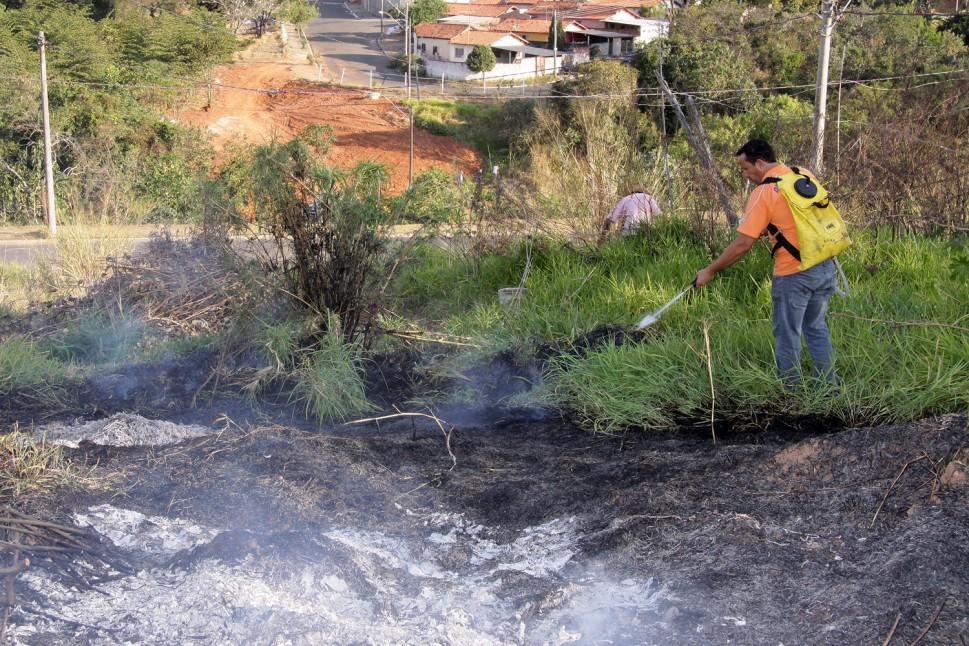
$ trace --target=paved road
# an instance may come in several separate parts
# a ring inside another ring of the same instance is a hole
[[[342,2],[317,2],[320,17],[309,22],[305,29],[307,37],[315,54],[320,57],[330,77],[338,82],[343,74],[343,83],[368,87],[370,82],[370,71],[373,70],[375,87],[402,86],[404,81],[399,73],[386,66],[389,61],[378,45],[377,38],[380,34],[381,19],[358,14],[360,18],[355,18]],[[386,39],[385,44],[389,52],[399,48],[400,44],[391,39]],[[384,27],[391,25],[390,20],[384,20]],[[397,36],[396,41],[402,40]]]

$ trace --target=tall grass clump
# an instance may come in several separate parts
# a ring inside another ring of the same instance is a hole
[[[307,417],[312,417],[321,422],[342,420],[373,409],[365,394],[361,356],[358,345],[344,343],[338,335],[331,332],[322,338],[318,347],[308,354],[293,374],[296,381],[293,395],[294,400],[303,404]]]
[[[95,484],[90,478],[90,471],[85,472],[70,463],[65,457],[61,446],[36,441],[30,434],[15,429],[11,432],[0,434],[0,498],[10,497],[17,498],[31,494],[41,494],[68,484]]]
[[[129,238],[117,236],[117,230],[110,227],[64,227],[56,238],[54,248],[50,253],[41,255],[38,259],[37,269],[39,282],[49,291],[61,297],[68,296],[83,296],[87,290],[103,277],[108,258],[117,258],[131,251],[133,243]]]
[[[441,324],[446,331],[470,337],[482,345],[523,346],[523,342],[558,350],[549,363],[539,398],[575,413],[581,422],[601,432],[614,432],[627,427],[663,428],[700,418],[747,419],[769,415],[827,418],[849,424],[896,422],[969,408],[969,291],[959,272],[958,253],[946,241],[915,236],[896,238],[877,232],[857,232],[855,246],[841,258],[852,285],[850,296],[832,298],[828,320],[836,353],[837,385],[813,384],[808,353],[803,354],[803,387],[786,391],[774,370],[769,254],[759,248],[716,280],[670,309],[642,338],[589,346],[584,337],[591,331],[630,329],[644,313],[654,310],[686,286],[711,257],[704,244],[677,222],[656,225],[643,235],[614,241],[594,250],[577,250],[559,243],[534,252],[524,284],[530,291],[515,310],[500,309],[491,286],[477,291],[474,273],[455,264],[421,268],[425,282],[465,285],[442,297],[453,305]],[[522,275],[525,264],[520,260],[507,273]],[[704,340],[704,327],[709,331],[709,355]],[[716,399],[711,396],[710,371]]]
[[[64,377],[63,371],[59,364],[38,348],[36,344],[22,339],[11,339],[0,343],[0,394],[8,394],[19,388],[37,388]]]
[[[58,335],[51,338],[45,345],[56,359],[67,362],[93,365],[123,362],[129,358],[145,335],[145,322],[139,317],[128,315],[118,315],[97,311],[81,318]]]

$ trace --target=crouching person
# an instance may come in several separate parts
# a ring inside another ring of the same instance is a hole
[[[614,226],[623,235],[635,234],[643,225],[648,223],[656,216],[661,214],[660,208],[655,198],[637,185],[630,192],[620,199],[614,208],[602,223],[599,240],[604,241],[609,234],[610,228]]]

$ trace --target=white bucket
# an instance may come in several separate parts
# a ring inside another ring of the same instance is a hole
[[[502,288],[498,290],[499,303],[502,308],[507,309],[516,307],[527,294],[529,290],[526,288],[513,287],[511,288]]]

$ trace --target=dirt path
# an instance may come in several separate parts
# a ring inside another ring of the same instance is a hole
[[[263,144],[274,140],[287,141],[308,125],[316,123],[330,125],[336,134],[337,142],[328,155],[328,160],[340,168],[350,168],[362,162],[378,162],[386,165],[391,177],[389,191],[395,195],[407,187],[409,168],[410,133],[405,108],[385,98],[372,98],[369,92],[335,88],[315,83],[316,69],[297,55],[283,53],[272,35],[253,45],[239,61],[216,69],[217,86],[213,89],[212,106],[205,107],[205,96],[199,106],[182,111],[178,117],[181,122],[201,126],[212,133],[215,148],[223,154],[232,142]],[[450,138],[431,134],[418,128],[414,135],[414,175],[434,167],[455,173],[460,170],[469,173],[479,165],[476,153],[469,147]]]

